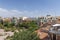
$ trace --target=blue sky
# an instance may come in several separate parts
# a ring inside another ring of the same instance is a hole
[[[56,15],[60,16],[60,0],[0,0],[0,16],[6,17],[17,16],[17,17],[22,16],[32,17],[45,16],[48,14],[53,15],[51,16],[56,16],[54,15],[58,16]]]

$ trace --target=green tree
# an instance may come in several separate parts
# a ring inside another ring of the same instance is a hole
[[[19,23],[19,27],[21,28],[25,27],[24,28],[36,27],[38,27],[37,23],[35,22],[37,21],[27,21],[29,22],[25,22]]]
[[[36,30],[33,28],[31,28],[27,30],[23,30],[18,33],[15,33],[11,40],[40,40],[40,39],[34,31]],[[31,29],[31,30],[30,31],[30,29]]]

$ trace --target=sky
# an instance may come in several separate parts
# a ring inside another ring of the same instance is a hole
[[[0,0],[0,16],[5,17],[13,17],[14,16],[19,17],[24,16],[29,17],[33,17],[44,16],[49,15],[56,16],[60,16],[60,0]]]

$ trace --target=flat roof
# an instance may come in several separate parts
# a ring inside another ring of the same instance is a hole
[[[51,25],[54,26],[60,26],[60,24],[53,24],[55,25]]]

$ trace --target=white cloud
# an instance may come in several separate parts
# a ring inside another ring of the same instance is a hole
[[[9,11],[5,9],[1,8],[0,9],[0,13],[8,13]]]
[[[9,12],[16,13],[21,13],[19,14],[23,13],[23,12],[16,10],[12,10]]]
[[[17,16],[17,17],[22,16],[35,16],[39,15],[40,11],[36,10],[37,11],[29,11],[23,10],[25,11],[13,10],[9,10],[2,8],[0,8],[0,16],[6,17]]]
[[[8,12],[8,10],[1,8],[0,7],[0,11]]]
[[[19,16],[19,14],[23,14],[23,12],[22,11],[14,10],[9,10],[1,8],[0,9],[0,16],[6,17],[15,16]]]

